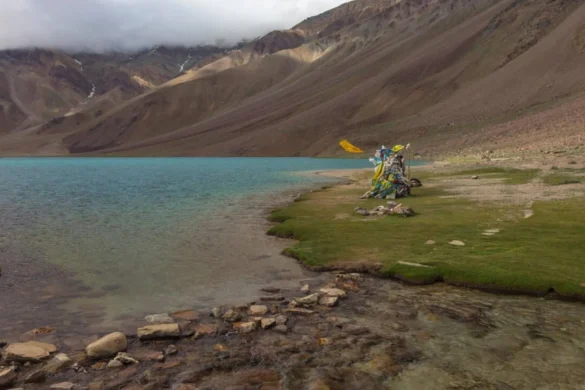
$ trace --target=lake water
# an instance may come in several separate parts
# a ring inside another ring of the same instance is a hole
[[[284,243],[263,234],[267,225],[263,217],[274,203],[290,197],[284,193],[333,179],[297,173],[307,171],[371,167],[368,160],[289,158],[4,158],[0,160],[0,268],[0,332],[9,333],[28,327],[55,324],[74,327],[110,326],[127,319],[181,308],[208,307],[217,303],[251,299],[258,294],[258,288],[276,279],[284,283],[296,283],[310,276],[293,261],[279,255]]]

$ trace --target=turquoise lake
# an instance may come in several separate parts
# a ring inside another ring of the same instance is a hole
[[[263,234],[268,225],[264,217],[275,204],[291,201],[291,194],[313,185],[337,180],[302,172],[372,167],[368,160],[291,158],[1,158],[0,163],[0,292],[0,331],[11,332],[21,327],[42,326],[57,322],[60,326],[105,328],[130,319],[141,319],[145,315],[186,308],[201,308],[224,302],[243,301],[257,296],[259,288],[277,281],[290,284],[311,276],[304,271],[293,261],[278,254],[286,244]]]

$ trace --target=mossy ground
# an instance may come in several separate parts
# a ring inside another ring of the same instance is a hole
[[[445,183],[438,178],[433,186],[414,189],[414,196],[400,201],[416,210],[417,214],[413,219],[396,216],[380,217],[362,217],[354,213],[354,208],[358,206],[371,209],[386,202],[379,200],[360,200],[359,196],[366,190],[363,186],[340,186],[311,193],[299,202],[272,213],[270,220],[280,223],[270,230],[269,234],[299,240],[285,252],[310,266],[341,265],[354,262],[380,263],[382,274],[418,282],[430,282],[441,280],[452,283],[502,290],[542,294],[554,291],[562,295],[585,298],[585,198],[575,198],[559,201],[535,202],[532,208],[534,215],[530,218],[524,218],[524,206],[494,202],[482,202],[447,195]],[[450,175],[486,175],[499,177],[513,189],[513,183],[523,183],[534,178],[538,171],[513,169],[486,168],[481,170],[463,171]],[[430,267],[415,267],[398,263],[399,261],[422,264]],[[451,240],[462,240],[466,245],[461,247],[450,245]],[[412,173],[418,177],[429,177],[428,173],[418,170]],[[485,236],[486,230],[499,229],[497,233]],[[434,245],[425,245],[428,240],[436,241]]]

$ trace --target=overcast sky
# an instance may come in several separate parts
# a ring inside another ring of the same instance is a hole
[[[306,18],[320,13],[343,3],[348,0],[0,0],[0,49],[35,47],[98,51],[113,50],[134,50],[159,44],[178,45],[194,45],[204,43],[212,43],[222,38],[234,43],[242,38],[254,38],[275,29],[289,28]]]

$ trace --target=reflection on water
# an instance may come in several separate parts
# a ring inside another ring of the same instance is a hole
[[[212,303],[247,299],[274,276],[291,281],[307,276],[295,263],[278,255],[283,245],[262,234],[266,227],[262,217],[271,201],[283,199],[282,191],[310,184],[318,178],[290,173],[294,171],[365,167],[368,161],[323,159],[217,159],[213,158],[165,159],[52,159],[0,159],[0,243],[2,275],[0,282],[0,292],[3,298],[0,307],[14,321],[38,322],[39,314],[32,312],[30,308],[56,316],[58,308],[78,322],[97,315],[107,323],[116,319],[186,307],[208,306]]]

